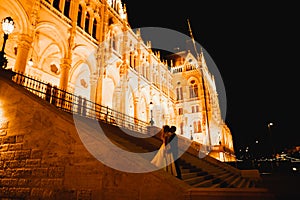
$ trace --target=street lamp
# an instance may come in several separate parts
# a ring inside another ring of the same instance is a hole
[[[151,101],[149,106],[151,115],[150,124],[152,127],[154,125],[153,116],[153,104]]]
[[[268,122],[268,127],[270,140],[271,144],[274,157],[276,156],[275,150],[272,140],[271,126],[273,126],[273,124],[271,121],[269,124]]]
[[[11,17],[7,17],[3,19],[1,23],[3,32],[4,32],[4,37],[2,49],[0,53],[0,67],[2,68],[6,68],[7,66],[7,61],[8,63],[6,56],[5,58],[5,53],[4,51],[7,39],[8,39],[8,35],[12,33],[14,29],[14,22],[12,18]]]

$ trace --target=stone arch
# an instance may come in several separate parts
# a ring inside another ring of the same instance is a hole
[[[147,92],[142,92],[140,97],[139,100],[137,109],[138,113],[138,119],[146,122],[149,121],[151,120],[149,118],[148,120],[149,113],[148,115],[149,102],[146,94],[145,93]]]
[[[131,90],[129,90],[128,95],[129,97],[127,102],[126,103],[126,108],[127,106],[126,110],[126,114],[132,117],[134,117],[134,108],[135,110],[134,106],[134,102],[135,96],[133,91]]]
[[[39,38],[37,38],[41,41],[43,39],[47,39],[53,42],[50,42],[54,44],[58,47],[62,57],[65,57],[67,54],[68,50],[67,37],[67,33],[66,33],[63,31],[58,31],[60,30],[55,23],[51,22],[42,22],[38,24],[35,30],[35,32],[39,34]],[[41,36],[44,36],[44,38],[41,38]],[[44,45],[47,46],[49,45]]]
[[[114,107],[113,106],[113,101],[112,101],[115,88],[115,85],[113,79],[109,77],[105,77],[103,80],[103,82],[102,89],[103,87],[102,94],[102,105],[104,106],[108,106],[110,108]]]
[[[168,120],[169,113],[169,109],[167,105],[166,101],[162,101],[164,102],[161,102],[161,113],[160,118],[159,116],[161,123],[162,121],[162,125],[170,123],[169,122],[169,118]]]
[[[44,22],[38,23],[35,29],[35,34],[33,38],[32,49],[30,56],[34,57],[34,61],[38,69],[48,73],[43,73],[40,78],[46,82],[50,82],[54,85],[59,85],[60,73],[61,69],[60,67],[61,63],[61,59],[64,58],[67,53],[67,34],[60,30],[53,22],[48,21]]]
[[[108,68],[107,66],[106,73],[107,78],[111,78],[114,84],[114,86],[115,88],[118,84],[119,85],[120,80],[120,76],[119,71],[117,68],[118,67],[114,65],[110,65]]]
[[[92,73],[96,72],[97,66],[96,54],[96,50],[92,49],[92,50],[87,47],[86,45],[82,44],[77,44],[73,49],[72,59],[73,63],[80,63],[84,62],[88,65],[89,69]],[[74,65],[71,70],[71,74],[73,69],[74,71]]]
[[[177,114],[176,111],[177,113],[176,108],[175,106],[170,106],[169,109],[168,113],[169,111],[169,124],[172,125],[176,126],[176,118]]]
[[[93,96],[95,92],[96,91],[92,91],[91,82],[91,76],[96,73],[97,69],[96,52],[95,50],[90,50],[86,45],[82,44],[77,44],[73,49],[72,60],[72,64],[69,75],[69,82],[74,90],[78,90],[80,94],[84,93],[87,99],[92,100],[93,100]],[[83,92],[82,88],[83,90],[81,83],[84,81],[79,82],[77,82],[81,80],[82,78],[87,85],[84,90]],[[80,80],[76,80],[79,78]]]
[[[72,73],[70,76],[70,82],[72,86],[74,89],[74,94],[82,97],[88,99],[86,100],[90,100],[91,96],[90,77],[90,69],[87,63],[83,62],[79,63],[78,63],[73,67],[72,72]]]
[[[162,127],[163,123],[160,121],[161,113],[161,106],[160,102],[159,95],[155,95],[155,93],[151,98],[153,99],[151,100],[153,104],[153,114],[154,126],[161,127]]]

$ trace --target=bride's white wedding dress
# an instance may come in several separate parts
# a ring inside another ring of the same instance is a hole
[[[170,144],[169,146],[168,144],[166,149],[165,143],[163,143],[157,153],[151,161],[151,163],[155,165],[156,166],[161,169],[162,168],[166,171],[170,173],[175,176],[177,175],[175,166],[174,161],[173,155],[172,153],[168,153],[167,148],[169,148]]]

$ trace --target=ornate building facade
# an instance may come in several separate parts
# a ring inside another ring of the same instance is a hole
[[[198,57],[187,51],[170,56],[171,64],[161,60],[160,53],[152,50],[150,41],[144,42],[139,29],[133,31],[130,27],[125,6],[120,0],[38,0],[34,1],[22,0],[2,0],[0,7],[0,19],[11,16],[15,23],[15,29],[7,41],[5,52],[8,59],[8,68],[24,73],[81,96],[87,99],[144,121],[154,120],[154,126],[160,127],[165,124],[176,125],[178,134],[204,145],[213,147],[210,155],[223,161],[230,161],[235,160],[232,136],[229,129],[221,117],[219,103],[214,78],[208,70],[203,52]],[[150,111],[150,101],[153,106]]]

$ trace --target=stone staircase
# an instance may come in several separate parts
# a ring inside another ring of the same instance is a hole
[[[182,181],[193,187],[198,188],[253,188],[258,187],[259,180],[255,180],[247,178],[242,176],[240,170],[219,161],[209,156],[202,158],[197,157],[192,150],[187,150],[179,159],[179,161],[182,174]],[[161,146],[161,142],[158,136],[154,136],[147,138],[141,138],[137,137],[140,133],[135,132],[130,130],[121,129],[113,125],[107,124],[103,122],[99,122],[103,130],[108,137],[117,145],[130,151],[134,152],[138,152],[142,153],[156,150]],[[150,160],[153,158],[149,158],[149,162]]]
[[[97,121],[81,116],[80,126],[75,126],[74,116],[70,113],[61,110],[21,86],[2,78],[0,73],[0,111],[2,123],[0,123],[0,199],[87,199],[91,200],[106,199],[114,200],[125,199],[143,199],[148,200],[152,199],[195,200],[201,199],[238,200],[273,200],[274,196],[265,188],[257,188],[257,182],[243,176],[241,171],[208,156],[200,159],[193,148],[189,148],[179,159],[182,172],[183,180],[179,180],[162,170],[152,171],[148,173],[132,173],[112,168],[97,159],[86,147],[91,145],[98,155],[103,155],[114,159],[115,163],[131,167],[139,166],[144,167],[141,163],[151,161],[151,156],[142,159],[122,156],[103,140],[96,137],[100,134]],[[138,138],[142,133],[126,130],[126,133],[117,126],[100,121],[99,123],[103,131],[112,142],[122,148],[134,152],[147,152],[156,150],[160,147],[161,142],[157,135],[147,138]],[[83,137],[88,138],[88,145],[82,141]],[[82,131],[79,135],[78,128]]]

